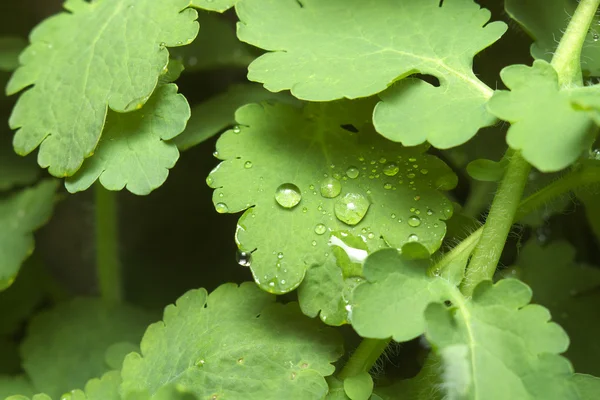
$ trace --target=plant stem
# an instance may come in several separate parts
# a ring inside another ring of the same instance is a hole
[[[471,296],[476,285],[483,280],[492,279],[519,206],[531,166],[522,157],[519,153],[509,149],[505,156],[509,159],[508,167],[492,203],[481,237],[469,263],[461,289],[464,295]]]
[[[597,168],[585,168],[570,172],[543,188],[524,199],[520,204],[515,216],[513,223],[518,222],[535,210],[553,200],[579,187],[600,183],[600,170]],[[483,226],[472,233],[449,252],[444,255],[438,262],[429,269],[431,271],[437,270],[442,271],[456,259],[466,252],[470,254],[476,246],[483,232]]]
[[[118,230],[117,197],[115,192],[108,191],[98,183],[94,186],[95,202],[95,233],[97,277],[100,294],[103,299],[110,302],[120,302],[122,298],[121,275],[118,251]]]
[[[374,339],[364,338],[338,375],[339,379],[343,380],[349,377],[354,376],[361,372],[370,370],[387,347],[391,339]]]
[[[581,51],[591,24],[595,15],[596,10],[600,4],[600,0],[581,0],[559,44],[551,62],[559,77],[559,82],[561,86],[570,86],[574,84],[581,86],[583,85],[581,69]]]

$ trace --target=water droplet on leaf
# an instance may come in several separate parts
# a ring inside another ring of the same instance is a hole
[[[253,165],[251,161],[246,161],[244,165],[245,168],[248,169],[252,168]]]
[[[388,176],[394,176],[398,174],[399,170],[399,168],[397,164],[393,163],[388,163],[383,169],[383,173]]]
[[[356,225],[364,218],[370,206],[369,201],[363,195],[356,193],[348,193],[337,200],[334,209],[336,217],[341,221],[349,225]]]
[[[346,175],[350,178],[352,179],[356,179],[359,175],[359,171],[357,167],[351,166],[346,170]]]
[[[239,134],[241,132],[241,128],[237,125],[234,127],[233,127],[232,131],[237,134]]]
[[[275,199],[279,205],[285,208],[292,208],[296,206],[300,202],[301,198],[301,193],[299,188],[295,185],[291,183],[284,183],[277,188],[275,195]]]
[[[236,259],[239,265],[243,266],[244,267],[250,267],[251,265],[251,254],[250,252],[238,251],[236,255]]]
[[[321,235],[325,233],[327,229],[325,225],[323,224],[317,224],[314,230],[316,234]]]
[[[419,240],[418,236],[415,234],[411,234],[410,236],[409,234],[408,241],[411,242],[415,242]]]
[[[421,222],[420,218],[418,216],[414,215],[409,217],[408,222],[409,226],[414,227],[416,227],[420,226]]]
[[[229,211],[227,205],[224,203],[220,203],[222,202],[215,204],[215,208],[217,212],[223,214],[223,213],[227,213]]]
[[[335,198],[340,194],[341,190],[341,183],[337,179],[331,178],[327,178],[321,183],[320,190],[321,195],[326,198]]]

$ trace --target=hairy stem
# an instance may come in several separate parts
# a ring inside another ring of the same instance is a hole
[[[103,299],[110,302],[120,302],[122,298],[121,275],[118,253],[118,231],[117,198],[116,193],[108,191],[98,183],[94,186],[95,202],[95,233],[97,277],[100,294]]]
[[[341,380],[343,380],[349,377],[354,376],[361,372],[370,370],[387,347],[391,339],[374,339],[364,338],[338,375]]]
[[[509,150],[505,156],[509,159],[508,167],[493,201],[478,244],[474,251],[465,274],[465,278],[461,286],[461,291],[467,296],[471,295],[476,285],[483,280],[492,279],[519,206],[531,167],[517,151]]]
[[[600,0],[581,0],[557,48],[552,60],[552,65],[558,74],[560,86],[570,86],[574,84],[582,86],[581,59],[581,53],[584,42],[598,6],[600,5]]]

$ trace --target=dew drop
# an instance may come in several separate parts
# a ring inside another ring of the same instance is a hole
[[[408,218],[408,225],[412,227],[417,227],[421,225],[421,220],[418,216],[414,215]]]
[[[600,40],[600,35],[597,33],[595,33],[592,35],[593,41],[598,42],[596,41]]]
[[[352,179],[356,179],[359,175],[359,170],[358,168],[354,166],[350,166],[346,171],[346,175],[350,178]]]
[[[395,219],[396,218],[396,214],[392,213],[391,216],[392,219]]]
[[[241,132],[241,128],[237,125],[235,126],[234,126],[233,130],[232,128],[233,133],[239,134]]]
[[[341,190],[341,183],[337,179],[331,178],[327,178],[320,184],[320,192],[323,197],[328,198],[335,198],[340,194]]]
[[[370,232],[370,234],[369,232],[367,236],[368,238],[369,239],[374,239],[375,236],[374,233]]]
[[[407,176],[410,180],[411,179],[415,178],[416,175],[415,174],[411,172],[412,173],[408,173]]]
[[[432,275],[437,277],[441,276],[441,270],[440,268],[436,268],[432,271]]]
[[[387,162],[386,158],[383,158],[383,157],[379,159],[379,163],[384,164]]]
[[[410,159],[409,157],[409,162],[412,162],[410,163],[415,162],[418,160],[416,158],[412,157]]]
[[[315,233],[319,235],[323,235],[326,231],[327,229],[325,225],[323,224],[317,224],[314,229]]]
[[[421,169],[420,172],[421,174],[426,175],[427,175],[429,171],[426,169]]]
[[[408,242],[415,242],[419,240],[418,236],[415,234],[410,234],[408,238]]]
[[[223,214],[223,213],[227,213],[229,211],[227,205],[224,203],[220,203],[222,202],[215,204],[215,208],[217,212]]]
[[[384,187],[384,189],[388,190],[392,189],[392,185],[389,183],[385,183],[383,187]]]
[[[278,252],[280,253],[277,253],[277,258],[281,260],[282,258],[283,260],[284,254],[282,252]]]
[[[313,245],[311,246],[316,246],[317,245],[317,241],[315,240],[313,240],[311,244]]]
[[[244,168],[248,169],[252,168],[253,165],[251,161],[246,161],[244,164]]]
[[[364,218],[370,206],[369,202],[363,195],[356,193],[348,193],[336,201],[334,209],[336,217],[341,221],[349,225],[356,225]]]
[[[296,206],[300,202],[301,198],[301,193],[299,188],[295,185],[291,183],[284,183],[277,188],[275,195],[275,199],[279,205],[285,208],[292,208]]]
[[[209,187],[213,184],[214,181],[212,177],[210,176],[209,175],[206,179],[206,182]]]
[[[195,365],[199,367],[204,365],[205,364],[205,360],[201,359],[197,361],[196,361]]]
[[[397,175],[399,171],[399,167],[397,164],[393,163],[388,163],[383,169],[383,173],[388,176],[393,176]]]
[[[244,360],[243,358],[239,358],[237,361],[238,364],[242,364]]]
[[[251,254],[250,252],[238,251],[236,255],[236,259],[239,265],[243,266],[244,267],[250,267],[251,265]]]

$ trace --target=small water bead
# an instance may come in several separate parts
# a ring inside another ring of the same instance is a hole
[[[223,213],[227,213],[229,211],[227,205],[224,203],[220,203],[222,202],[215,204],[215,208],[217,212],[223,214]]]
[[[206,179],[206,182],[209,187],[213,184],[214,181],[212,177],[210,176],[209,175]]]
[[[284,256],[285,255],[281,252],[279,252],[278,254],[277,252],[277,257],[278,259],[282,259]]]
[[[314,229],[315,233],[319,235],[323,235],[326,231],[327,229],[325,225],[323,224],[317,224]]]
[[[414,198],[415,201],[419,201],[421,197],[418,195],[417,194]]]
[[[598,33],[594,33],[592,37],[593,41],[598,42],[596,41],[600,40],[600,35]]]
[[[313,245],[311,246],[316,246],[317,245],[317,241],[315,240],[313,240],[311,244]]]
[[[417,227],[421,225],[421,220],[418,216],[414,215],[412,216],[410,216],[408,220],[408,225],[412,227]]]
[[[387,162],[386,158],[383,158],[383,157],[379,159],[379,163],[384,164]]]
[[[412,157],[410,159],[409,157],[409,162],[412,162],[410,163],[415,162],[418,160],[416,158]]]
[[[244,164],[244,168],[248,169],[252,168],[253,165],[251,161],[246,161]]]
[[[245,267],[250,267],[251,265],[251,254],[250,252],[238,251],[236,255],[236,259],[239,265]]]
[[[434,215],[432,214],[434,213],[431,209],[427,209],[427,212],[426,212],[428,216]]]
[[[340,194],[341,190],[341,183],[337,179],[331,178],[327,178],[320,184],[320,192],[323,197],[328,198],[335,198]]]
[[[284,183],[277,188],[275,195],[275,199],[279,205],[285,208],[292,208],[296,206],[300,202],[301,198],[301,193],[299,188],[295,185],[291,183]]]
[[[369,200],[362,195],[357,193],[347,193],[336,201],[334,211],[337,218],[341,221],[349,225],[356,225],[364,218],[370,206]]]
[[[367,236],[368,238],[369,239],[374,239],[375,236],[374,233],[370,232],[370,234],[369,232]]]
[[[412,173],[408,173],[407,176],[410,180],[411,179],[415,178],[416,175],[415,174],[411,172]]]
[[[392,213],[391,216],[392,219],[395,219],[396,218],[396,214]]]
[[[312,190],[316,189],[315,188],[315,187],[312,183],[310,186],[309,184],[309,189]]]
[[[429,171],[426,169],[421,169],[420,172],[421,174],[426,175],[427,175]]]
[[[388,190],[392,189],[392,185],[389,183],[385,183],[383,187],[384,187],[384,189]]]
[[[408,242],[417,242],[419,239],[417,235],[416,234],[412,234],[408,236]]]
[[[397,175],[399,171],[399,167],[397,164],[393,163],[388,163],[383,169],[383,173],[387,176],[393,176]]]

